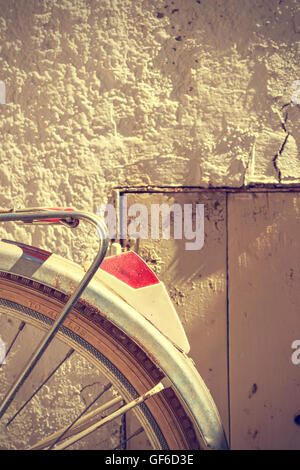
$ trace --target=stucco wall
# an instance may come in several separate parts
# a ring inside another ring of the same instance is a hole
[[[0,0],[0,79],[5,82],[7,91],[6,105],[1,105],[0,180],[1,187],[0,206],[70,205],[94,211],[115,186],[149,185],[238,186],[252,182],[298,182],[300,178],[300,107],[292,102],[292,83],[300,77],[299,59],[300,45],[299,5],[296,0],[225,0],[173,0]],[[46,242],[40,228],[33,232],[33,241],[40,244]],[[50,229],[47,238],[47,247],[55,248],[55,238]],[[9,227],[15,237],[21,232]],[[66,247],[61,254],[69,254]]]

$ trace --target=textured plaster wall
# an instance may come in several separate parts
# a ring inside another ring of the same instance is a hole
[[[300,5],[296,0],[0,0],[0,79],[6,83],[6,105],[0,105],[0,183],[1,187],[0,206],[17,207],[44,205],[67,205],[92,211],[111,194],[112,188],[119,186],[159,185],[214,186],[239,186],[253,182],[290,183],[300,182],[300,106],[292,102],[292,83],[300,79]],[[0,235],[32,243],[80,260],[92,245],[93,233],[75,238],[68,230],[55,228],[26,230],[13,225],[0,228]]]
[[[300,45],[299,3],[295,0],[173,0],[0,0],[0,74],[7,87],[7,105],[1,105],[0,180],[4,189],[0,203],[30,205],[61,202],[93,209],[111,187],[119,185],[219,185],[239,186],[250,181],[263,182],[294,182],[300,179],[300,107],[291,102],[293,80],[300,79],[299,57]]]

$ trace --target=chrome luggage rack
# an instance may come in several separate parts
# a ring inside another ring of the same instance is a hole
[[[92,213],[77,211],[72,209],[62,210],[37,207],[36,208],[20,209],[0,209],[0,222],[15,222],[23,224],[55,225],[60,224],[70,228],[74,228],[78,226],[80,220],[84,220],[96,227],[100,242],[98,252],[94,260],[77,287],[72,294],[59,315],[52,325],[49,330],[36,349],[4,399],[0,407],[0,419],[5,412],[14,398],[16,394],[27,378],[55,336],[62,324],[98,269],[106,254],[109,243],[109,235],[108,230],[102,218]]]

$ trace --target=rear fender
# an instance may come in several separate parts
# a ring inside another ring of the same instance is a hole
[[[179,348],[158,328],[124,299],[124,293],[120,296],[103,281],[102,273],[97,273],[83,293],[82,298],[100,310],[102,314],[134,340],[145,352],[149,352],[151,357],[170,380],[190,411],[199,430],[208,447],[214,449],[228,449],[226,437],[218,411],[211,395],[203,380],[195,368],[192,360]],[[70,294],[79,283],[84,275],[84,269],[77,264],[59,256],[37,248],[10,241],[0,241],[0,270],[31,278],[46,285],[65,293]]]

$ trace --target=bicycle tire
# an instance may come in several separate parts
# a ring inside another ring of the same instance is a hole
[[[148,354],[135,342],[102,314],[100,310],[81,299],[72,310],[58,334],[59,338],[71,346],[84,357],[98,367],[104,369],[108,377],[117,386],[125,400],[131,400],[144,393],[153,387],[164,377],[164,373]],[[141,405],[135,411],[154,449],[186,450],[204,448],[201,438],[197,432],[187,411],[171,386]],[[70,296],[54,288],[30,278],[0,270],[0,308],[8,310],[14,316],[38,327],[44,329],[53,322]]]

